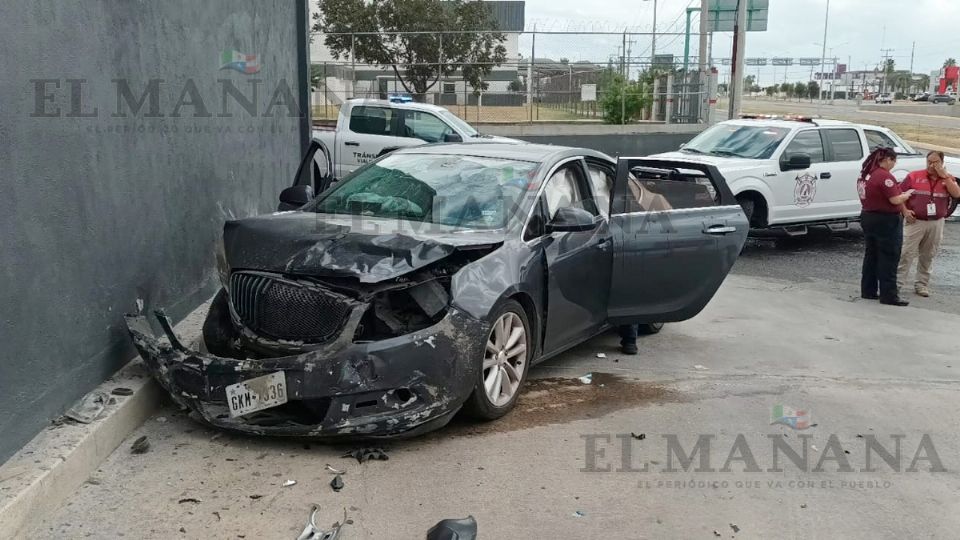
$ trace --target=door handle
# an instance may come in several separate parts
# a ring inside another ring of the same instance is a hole
[[[355,147],[359,146],[359,144],[358,142],[348,141],[344,143],[347,146],[351,146]]]
[[[824,172],[820,174],[820,178],[823,179],[828,179],[832,178],[832,174],[829,172]]]
[[[706,234],[715,235],[724,235],[736,232],[736,227],[732,226],[718,225],[707,227],[703,232]]]
[[[607,238],[597,243],[597,247],[602,251],[606,251],[611,247],[612,243],[612,239],[611,238]]]

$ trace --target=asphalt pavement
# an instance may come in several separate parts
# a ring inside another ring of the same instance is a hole
[[[945,289],[945,263],[938,266],[934,300],[899,309],[856,298],[858,235],[853,231],[828,241],[811,234],[802,245],[752,240],[736,269],[704,312],[689,321],[666,325],[662,333],[641,339],[639,356],[620,355],[615,334],[604,334],[531,370],[531,380],[515,411],[497,422],[479,424],[461,417],[439,432],[408,441],[381,442],[390,460],[362,463],[341,456],[353,446],[239,436],[207,428],[169,406],[131,435],[59,512],[36,524],[27,538],[223,538],[292,539],[304,528],[312,503],[320,504],[319,526],[350,519],[340,539],[420,538],[439,519],[475,516],[481,538],[573,538],[596,539],[688,538],[956,538],[960,525],[960,441],[955,420],[960,412],[960,363],[955,332],[960,316],[943,308],[958,291]],[[333,491],[328,466],[345,471],[343,491]],[[144,435],[151,444],[147,453],[131,454],[131,443]],[[956,263],[957,225],[950,225],[950,259]]]
[[[792,237],[779,232],[753,234],[732,271],[737,274],[784,280],[799,288],[822,291],[840,296],[859,295],[859,283],[863,252],[863,235],[858,225],[852,225],[847,231],[833,232],[825,227],[811,227],[805,236]],[[941,251],[935,259],[931,281],[931,298],[922,298],[915,295],[910,280],[902,294],[904,298],[923,308],[947,313],[960,314],[960,221],[947,221]]]
[[[915,109],[916,113],[902,113],[867,111],[859,110],[856,101],[834,100],[834,104],[824,103],[819,105],[815,102],[791,100],[753,99],[743,99],[743,110],[750,112],[756,111],[770,114],[821,115],[825,118],[841,118],[871,124],[883,125],[890,124],[922,126],[928,128],[960,128],[960,118],[943,116],[932,114],[925,103],[913,104],[907,102],[897,102],[897,106],[909,106]],[[725,101],[718,103],[717,111],[720,119],[727,119],[728,115]]]

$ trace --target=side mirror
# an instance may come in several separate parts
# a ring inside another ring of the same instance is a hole
[[[811,157],[807,154],[790,154],[786,161],[782,162],[782,171],[800,170],[804,170],[811,167]]]
[[[585,210],[579,208],[569,207],[564,207],[559,209],[554,217],[547,225],[547,232],[580,232],[593,230],[599,226],[599,219]]]
[[[297,209],[309,203],[314,198],[314,192],[312,186],[308,185],[297,185],[284,189],[279,196],[280,204],[278,209],[281,211]]]
[[[456,143],[463,142],[463,138],[459,134],[455,133],[446,133],[443,138],[443,142],[450,143]]]

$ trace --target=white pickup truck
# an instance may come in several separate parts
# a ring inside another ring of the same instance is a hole
[[[915,151],[892,131],[882,127],[819,119],[780,119],[746,117],[719,123],[707,129],[677,151],[656,155],[660,157],[693,159],[716,166],[725,178],[751,222],[751,228],[782,228],[792,234],[804,234],[808,225],[827,225],[841,227],[858,220],[861,208],[856,183],[863,162],[868,153],[880,146],[894,148],[900,156],[893,173],[901,182],[910,171],[926,169],[925,155]],[[950,173],[960,177],[960,161],[947,157],[945,165]]]
[[[335,129],[314,127],[312,137],[322,145],[335,178],[341,178],[363,165],[395,149],[425,144],[445,142],[461,142],[473,140],[511,142],[521,142],[511,139],[482,135],[467,123],[445,108],[428,104],[412,102],[364,99],[350,99],[341,106]]]

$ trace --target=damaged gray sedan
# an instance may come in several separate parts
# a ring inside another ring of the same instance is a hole
[[[712,166],[679,160],[610,157],[591,150],[549,146],[482,143],[426,146],[397,151],[363,167],[330,188],[312,165],[319,146],[312,146],[294,185],[281,195],[282,206],[297,210],[225,223],[220,264],[223,288],[214,299],[205,322],[201,350],[191,350],[176,338],[167,319],[158,312],[159,326],[168,339],[158,339],[145,315],[127,316],[131,337],[150,369],[175,400],[214,425],[250,433],[325,437],[414,435],[442,426],[462,408],[481,419],[496,419],[513,409],[530,367],[618,324],[658,324],[692,318],[709,302],[734,263],[747,235],[747,220],[718,171]]]

